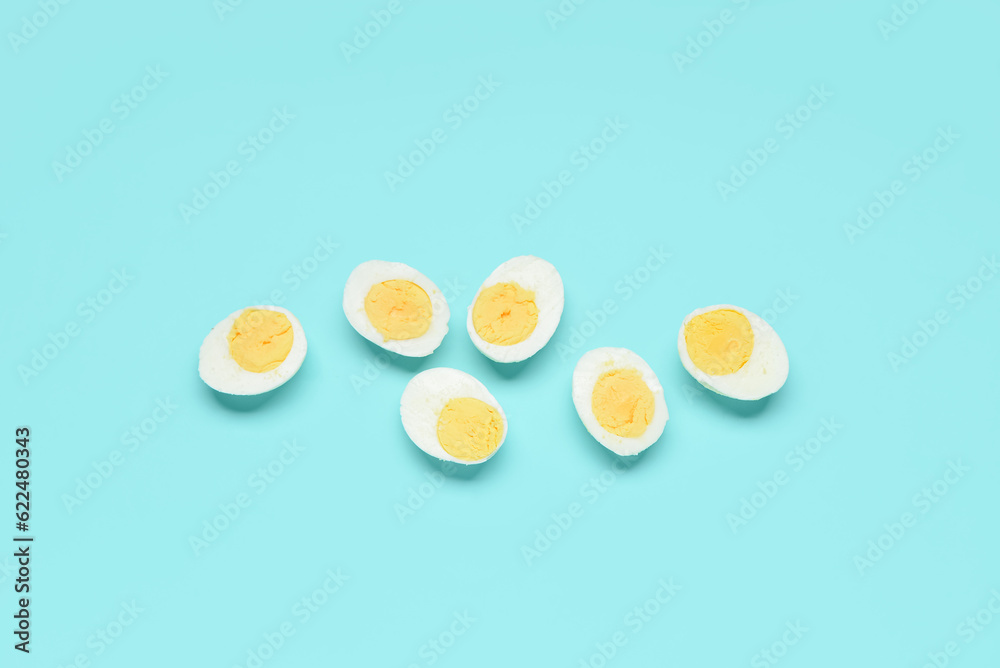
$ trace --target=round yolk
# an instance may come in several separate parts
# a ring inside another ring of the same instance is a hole
[[[705,313],[694,317],[686,324],[684,335],[688,354],[695,367],[710,375],[717,376],[731,374],[743,367],[751,356],[754,345],[754,335],[750,322],[742,313],[729,309],[723,309]]]
[[[478,399],[465,397],[449,400],[440,414],[437,425],[438,440],[444,451],[456,458],[467,461],[480,461],[491,455],[498,447],[504,431],[503,421],[498,410],[492,406]]]
[[[473,307],[472,316],[474,328],[481,338],[489,343],[502,346],[514,345],[523,341],[529,337],[538,324],[538,311],[533,291],[524,288],[514,281],[496,284],[481,291]]]
[[[418,285],[407,280],[395,279],[373,285],[366,297],[364,304],[367,316],[372,324],[385,340],[405,340],[417,338],[427,332],[430,326],[433,308],[427,293]]]
[[[637,369],[631,368],[618,368],[603,373],[596,381],[592,395],[592,411],[600,425],[609,432],[622,437],[633,438],[639,437],[645,432],[653,417],[655,408],[653,394]]]
[[[258,374],[277,368],[286,358],[291,350],[293,342],[293,332],[291,324],[285,314],[275,311],[256,309],[246,309],[236,319],[227,337],[231,356],[241,368]]]

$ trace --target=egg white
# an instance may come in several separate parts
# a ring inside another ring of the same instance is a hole
[[[407,385],[401,397],[400,410],[403,427],[410,439],[425,453],[442,460],[469,465],[483,463],[498,452],[506,437],[508,425],[503,409],[482,383],[471,375],[453,368],[440,367],[423,371],[412,378]],[[457,458],[446,452],[440,444],[437,434],[438,419],[448,401],[458,398],[472,398],[481,400],[498,410],[503,422],[503,432],[496,450],[486,458],[476,461],[470,461]]]
[[[199,351],[199,375],[207,385],[220,392],[233,395],[256,395],[275,389],[291,379],[302,365],[307,349],[307,341],[300,323],[288,310],[277,306],[257,305],[237,310],[216,325],[205,338]],[[279,312],[284,314],[291,324],[293,335],[292,347],[287,357],[279,366],[269,371],[258,373],[244,369],[231,357],[228,336],[235,321],[247,308]]]
[[[580,418],[590,434],[603,446],[621,456],[637,455],[659,439],[663,432],[669,416],[662,387],[656,375],[645,361],[633,351],[623,348],[604,347],[589,351],[580,358],[574,370],[572,384],[573,401]],[[600,376],[607,371],[622,368],[635,368],[654,396],[654,410],[652,420],[643,434],[633,438],[620,436],[608,431],[601,426],[593,412],[592,399],[594,388]]]
[[[560,321],[564,306],[564,286],[560,275],[552,264],[536,256],[519,256],[504,262],[491,273],[477,291],[468,309],[467,328],[472,342],[484,355],[495,361],[505,363],[519,362],[529,358],[541,350],[552,337]],[[473,321],[473,309],[482,291],[496,284],[514,282],[535,293],[535,303],[538,309],[538,320],[535,328],[525,340],[509,346],[497,345],[484,340],[475,329]]]
[[[697,309],[686,316],[681,326],[678,338],[678,349],[683,366],[700,384],[721,395],[742,400],[757,400],[772,394],[781,388],[787,379],[789,363],[786,349],[778,334],[763,318],[741,307],[723,304]],[[696,367],[688,353],[685,338],[685,328],[692,318],[707,312],[724,309],[736,311],[744,315],[749,321],[754,337],[753,349],[747,362],[734,373],[725,375],[710,375]]]
[[[344,289],[343,308],[348,320],[357,332],[370,341],[385,349],[407,357],[425,357],[438,348],[448,331],[450,311],[445,297],[433,282],[417,270],[403,263],[372,260],[358,265],[349,275]],[[421,336],[411,339],[386,341],[369,319],[365,310],[365,299],[373,286],[388,280],[405,280],[416,284],[426,292],[432,304],[432,314],[428,330]]]

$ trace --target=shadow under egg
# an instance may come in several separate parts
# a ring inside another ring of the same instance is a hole
[[[749,418],[757,416],[764,411],[773,395],[769,395],[760,399],[754,400],[745,400],[728,397],[706,388],[711,399],[714,403],[728,411],[736,414],[742,417]]]
[[[512,379],[518,376],[527,368],[528,364],[532,358],[518,362],[512,362],[506,363],[489,360],[491,366],[499,375],[506,379]]]
[[[449,479],[470,480],[479,475],[481,466],[487,465],[494,458],[500,455],[499,451],[489,460],[480,464],[462,464],[440,459],[427,453],[413,442],[400,422],[399,426],[400,444],[410,452],[409,457],[419,462],[428,474],[439,473]]]
[[[498,451],[490,460],[477,464],[471,464],[467,465],[438,459],[430,455],[424,453],[426,457],[430,459],[429,467],[439,472],[450,479],[465,480],[471,480],[477,477],[481,473],[480,468],[487,465],[496,457],[500,455]]]
[[[205,389],[213,395],[216,402],[225,409],[236,412],[251,412],[259,409],[271,401],[278,393],[294,393],[298,378],[302,375],[302,370],[308,366],[304,363],[293,376],[277,387],[262,393],[250,395],[239,395],[222,392],[204,384]]]
[[[385,359],[389,361],[384,366],[393,365],[409,373],[415,373],[421,370],[428,362],[430,355],[421,357],[416,357],[406,356],[381,346],[375,343],[365,339],[371,358],[376,359]],[[380,366],[378,363],[373,361],[376,367]]]
[[[228,410],[239,412],[250,412],[256,410],[269,401],[274,392],[274,389],[265,393],[254,395],[234,395],[220,392],[211,388],[206,385],[206,390],[212,394],[219,405]]]

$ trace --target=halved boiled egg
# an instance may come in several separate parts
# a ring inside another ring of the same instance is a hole
[[[487,357],[498,362],[520,362],[536,354],[550,339],[558,326],[564,306],[564,288],[560,275],[552,264],[536,256],[519,256],[504,262],[491,273],[478,290],[468,311],[467,328],[474,345]]]
[[[199,352],[199,374],[203,381],[217,391],[234,395],[256,395],[275,389],[289,380],[300,368],[307,350],[307,342],[299,321],[288,310],[275,306],[258,305],[242,309],[231,314],[212,329],[204,340]]]
[[[417,270],[403,263],[372,260],[358,265],[349,275],[344,289],[343,308],[349,322],[362,336],[383,348],[407,357],[422,357],[431,354],[441,343],[448,330],[450,312],[446,299],[434,283]]]
[[[606,347],[592,350],[582,356],[574,369],[572,391],[574,404],[583,424],[600,444],[619,455],[625,456],[637,454],[650,446],[661,436],[669,416],[662,388],[654,372],[640,356],[629,349]]]
[[[407,385],[401,397],[400,410],[403,427],[409,437],[421,450],[439,459],[464,464],[478,464],[491,458],[503,443],[507,430],[507,422],[504,412],[497,401],[480,381],[466,373],[455,369],[442,367],[426,370],[413,377]]]
[[[684,319],[678,338],[678,347],[681,360],[685,368],[699,383],[718,394],[742,400],[756,400],[772,394],[782,387],[787,378],[789,367],[787,352],[780,338],[771,326],[759,316],[740,307],[729,305],[717,305],[695,310]]]

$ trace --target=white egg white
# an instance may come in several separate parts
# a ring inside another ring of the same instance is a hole
[[[480,381],[467,373],[451,368],[440,367],[423,371],[412,378],[407,385],[401,397],[400,410],[403,427],[410,439],[425,453],[442,460],[468,465],[482,463],[497,453],[506,438],[508,423],[503,410],[498,402]],[[460,398],[474,398],[487,403],[498,411],[503,421],[503,432],[498,446],[490,456],[478,461],[470,461],[457,458],[446,452],[440,444],[437,434],[438,420],[443,409],[450,400]]]
[[[504,262],[491,273],[477,291],[468,309],[467,328],[473,343],[484,355],[495,361],[505,363],[519,362],[529,358],[541,350],[551,338],[559,324],[564,306],[564,286],[560,275],[552,264],[536,256],[519,256]],[[538,319],[536,327],[524,341],[508,346],[493,344],[480,337],[473,324],[473,308],[483,290],[497,284],[514,282],[535,293],[535,303],[538,309]]]
[[[417,270],[403,263],[372,260],[358,265],[349,275],[344,289],[343,308],[348,320],[357,332],[370,341],[383,348],[407,357],[424,357],[437,350],[448,330],[450,311],[445,297],[433,282]],[[386,340],[370,321],[365,310],[365,299],[373,286],[389,280],[405,280],[416,284],[426,292],[432,304],[432,315],[428,330],[422,336],[405,340]]]
[[[258,373],[244,369],[231,357],[228,336],[236,319],[247,309],[241,309],[232,313],[214,327],[204,339],[199,355],[199,375],[206,384],[220,392],[233,395],[255,395],[270,391],[282,385],[294,376],[301,366],[307,352],[307,341],[300,323],[288,310],[276,306],[258,305],[246,308],[272,311],[283,313],[288,319],[292,327],[293,339],[290,353],[279,366],[269,371]]]
[[[700,384],[721,395],[742,400],[757,400],[772,394],[781,388],[787,379],[789,364],[787,353],[783,343],[773,328],[761,317],[741,307],[723,304],[697,309],[686,316],[681,326],[678,338],[678,349],[683,366]],[[710,375],[695,366],[688,353],[685,338],[685,329],[689,321],[696,316],[716,310],[732,310],[741,313],[748,319],[754,336],[753,349],[747,362],[734,373],[725,375]]]
[[[659,439],[663,432],[669,416],[662,387],[656,375],[645,361],[637,353],[624,348],[604,347],[589,351],[580,358],[574,370],[572,384],[572,394],[575,407],[583,423],[592,436],[603,446],[621,456],[637,455]],[[601,375],[614,369],[635,368],[654,396],[654,410],[652,420],[643,434],[634,438],[620,436],[606,430],[599,422],[593,412],[592,399],[595,386]]]

